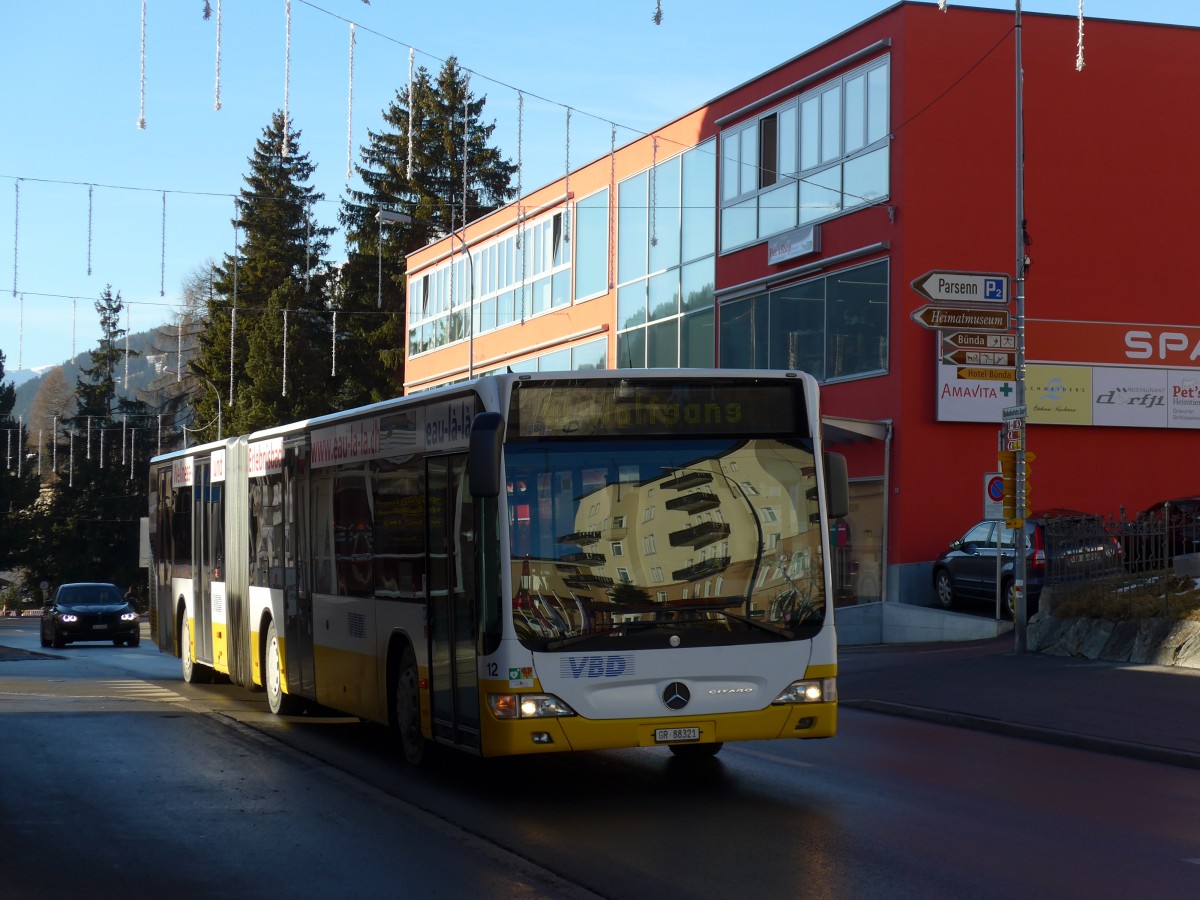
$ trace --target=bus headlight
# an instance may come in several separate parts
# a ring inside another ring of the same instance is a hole
[[[498,719],[534,718],[572,716],[577,715],[567,704],[555,696],[547,694],[490,694],[488,699],[491,710]]]
[[[785,704],[828,703],[837,701],[836,678],[799,680],[792,683],[771,702],[776,705]]]

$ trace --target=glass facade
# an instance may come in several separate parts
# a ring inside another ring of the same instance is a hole
[[[618,213],[617,368],[706,367],[714,366],[715,226],[711,202],[716,192],[715,142],[711,140],[622,181],[618,187]]]
[[[727,130],[721,134],[721,252],[735,249],[805,224],[825,219],[877,202],[889,195],[889,57],[885,57],[823,84],[757,117]]]
[[[720,315],[720,364],[722,368],[780,368],[807,371],[823,382],[886,372],[888,364],[888,261],[883,260],[721,304]]]

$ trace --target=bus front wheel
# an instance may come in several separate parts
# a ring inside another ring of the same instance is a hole
[[[411,646],[406,646],[401,656],[395,684],[395,713],[402,751],[407,762],[415,766],[419,765],[425,760],[427,753],[427,742],[421,731],[420,708],[419,677],[414,653]]]
[[[184,613],[182,619],[180,637],[180,654],[182,666],[182,675],[185,683],[194,684],[211,682],[212,670],[206,666],[195,661],[192,653],[191,628],[189,620]]]
[[[269,625],[266,637],[266,645],[264,678],[269,708],[273,715],[291,715],[299,711],[300,703],[297,698],[283,691],[282,661],[276,626],[273,620]]]

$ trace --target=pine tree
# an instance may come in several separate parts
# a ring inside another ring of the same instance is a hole
[[[192,400],[204,439],[216,438],[216,402],[224,402],[223,429],[226,434],[243,433],[331,410],[331,318],[326,297],[328,239],[333,229],[315,224],[312,206],[325,197],[308,184],[316,167],[299,148],[300,132],[287,127],[288,155],[280,153],[286,127],[281,112],[276,112],[248,159],[250,170],[236,204],[237,256],[228,255],[215,270],[212,299],[207,306],[207,326],[201,336],[198,356],[188,364],[198,377],[215,386],[213,391],[202,385]],[[289,311],[288,378],[297,377],[296,387],[282,396],[283,310]],[[232,371],[233,399],[228,400]]]
[[[366,189],[351,191],[338,216],[345,230],[349,252],[338,286],[335,307],[350,314],[339,319],[338,379],[341,406],[372,402],[402,393],[407,334],[405,279],[405,255],[463,226],[463,160],[467,160],[466,217],[468,221],[495,210],[509,200],[516,167],[488,144],[496,125],[481,121],[486,99],[470,93],[467,77],[452,56],[443,66],[435,84],[424,67],[414,73],[411,99],[406,85],[383,112],[384,130],[368,132],[368,143],[360,149],[361,162],[355,166]],[[381,224],[376,216],[381,208],[411,216],[412,223]],[[409,142],[412,146],[412,178],[408,176]],[[412,112],[412,134],[409,130],[410,105]]]

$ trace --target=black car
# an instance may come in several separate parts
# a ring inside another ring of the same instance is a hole
[[[60,647],[75,641],[111,641],[116,646],[125,645],[136,647],[140,642],[140,618],[138,612],[125,600],[123,591],[113,583],[69,583],[59,586],[51,602],[43,608],[40,634],[42,646]]]
[[[1110,534],[1101,518],[1072,510],[1051,510],[1026,518],[1026,614],[1031,617],[1036,610],[1049,566],[1059,579],[1079,579],[1121,572],[1123,553],[1120,540]],[[933,567],[933,582],[936,605],[950,609],[961,601],[994,601],[999,577],[1002,611],[1010,618],[1015,616],[1015,532],[1002,521],[987,520],[976,524],[939,556]]]

